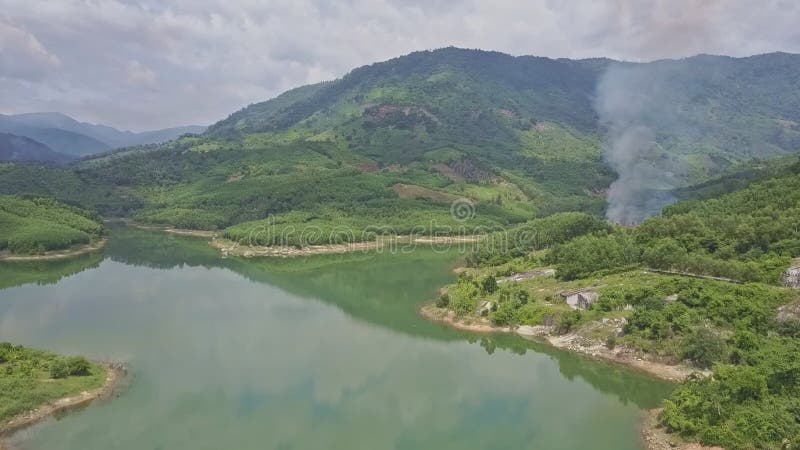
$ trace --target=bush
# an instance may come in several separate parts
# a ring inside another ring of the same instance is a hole
[[[682,343],[682,356],[686,359],[690,360],[699,367],[704,368],[709,368],[715,363],[725,361],[727,353],[727,347],[725,341],[721,338],[717,332],[707,327],[699,327],[685,337]]]
[[[496,292],[498,288],[498,285],[495,276],[487,276],[482,280],[481,285],[481,289],[483,293],[490,294]]]
[[[62,359],[56,359],[51,363],[50,368],[50,377],[54,379],[58,379],[65,378],[69,376],[69,367],[66,361]]]
[[[568,333],[574,329],[580,323],[582,319],[582,313],[578,310],[573,310],[559,316],[556,325],[556,332],[560,334],[564,334]]]
[[[90,374],[90,370],[91,366],[88,360],[82,357],[69,357],[66,362],[68,372],[70,376],[85,376]]]

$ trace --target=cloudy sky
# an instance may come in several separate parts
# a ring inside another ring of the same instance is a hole
[[[581,0],[227,0],[0,0],[0,113],[60,111],[86,121],[104,123],[126,129],[139,130],[187,124],[209,124],[250,103],[267,99],[295,86],[339,77],[355,67],[418,50],[450,46],[489,49],[510,53],[573,58],[600,56],[631,60],[648,60],[708,53],[741,56],[775,51],[800,52],[800,3],[795,0]]]

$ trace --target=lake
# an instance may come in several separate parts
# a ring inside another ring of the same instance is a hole
[[[409,254],[372,253],[271,260],[223,259],[202,240],[114,226],[106,251],[66,261],[0,264],[0,340],[59,352],[127,362],[130,370],[129,386],[114,400],[38,425],[15,436],[11,444],[24,449],[58,450],[159,449],[459,449],[625,450],[639,448],[637,422],[642,409],[656,407],[670,386],[624,369],[588,360],[510,335],[471,335],[420,319],[415,308],[435,297],[438,287],[452,281],[459,254],[420,248]]]

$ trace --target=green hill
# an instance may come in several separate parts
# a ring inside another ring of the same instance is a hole
[[[800,361],[800,291],[782,286],[781,274],[800,257],[800,162],[794,158],[743,171],[753,178],[749,183],[731,184],[726,176],[704,186],[703,199],[677,203],[666,208],[661,217],[653,217],[636,228],[612,227],[579,213],[566,213],[535,220],[485,239],[467,260],[472,264],[435,304],[452,312],[466,322],[481,320],[497,326],[531,325],[549,327],[547,332],[594,350],[595,345],[646,360],[676,364],[681,363],[713,371],[713,377],[693,377],[679,386],[666,402],[659,420],[668,430],[690,440],[731,449],[784,448],[800,439],[797,403]],[[575,289],[594,292],[598,297],[584,308],[571,309],[559,295]],[[544,267],[555,268],[555,277],[520,276],[516,281],[501,278],[513,274],[541,274]],[[475,312],[486,301],[491,306],[480,319]],[[731,190],[724,194],[712,194],[715,189]]]
[[[766,159],[800,151],[800,80],[800,56],[779,53],[746,58],[704,56],[643,64],[621,63],[605,59],[575,60],[509,56],[501,53],[451,48],[415,53],[357,69],[338,80],[297,88],[266,102],[251,105],[210,127],[206,133],[158,145],[135,147],[81,161],[41,182],[26,179],[36,169],[5,166],[0,192],[48,195],[98,210],[102,215],[132,217],[143,222],[201,229],[226,229],[231,237],[248,237],[253,228],[276,224],[283,230],[310,224],[329,234],[335,224],[357,227],[384,226],[398,232],[433,230],[448,233],[461,226],[472,228],[506,226],[561,211],[582,211],[601,215],[606,207],[605,191],[626,167],[608,163],[603,144],[620,124],[607,104],[620,80],[627,81],[625,95],[648,100],[637,104],[635,125],[649,128],[654,144],[636,158],[669,175],[669,183],[652,177],[647,188],[667,190],[702,182],[755,157]],[[455,201],[470,204],[468,221],[454,220],[449,211]],[[645,82],[655,73],[658,83]]]
[[[93,215],[85,211],[59,203],[51,199],[38,198],[29,200],[10,196],[0,196],[0,250],[18,254],[36,254],[48,251],[65,249],[75,245],[90,243],[104,234],[104,227]]]

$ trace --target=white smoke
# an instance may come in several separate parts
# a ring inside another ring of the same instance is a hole
[[[673,202],[674,198],[668,191],[676,185],[675,164],[656,140],[657,131],[663,126],[673,131],[682,127],[676,125],[678,115],[674,109],[678,103],[668,97],[675,94],[674,89],[667,88],[670,75],[663,72],[662,65],[623,64],[613,64],[608,68],[598,84],[595,107],[600,117],[601,125],[608,131],[604,151],[606,160],[619,176],[608,191],[606,216],[612,222],[625,225],[638,224],[648,217],[659,213],[661,208]]]

